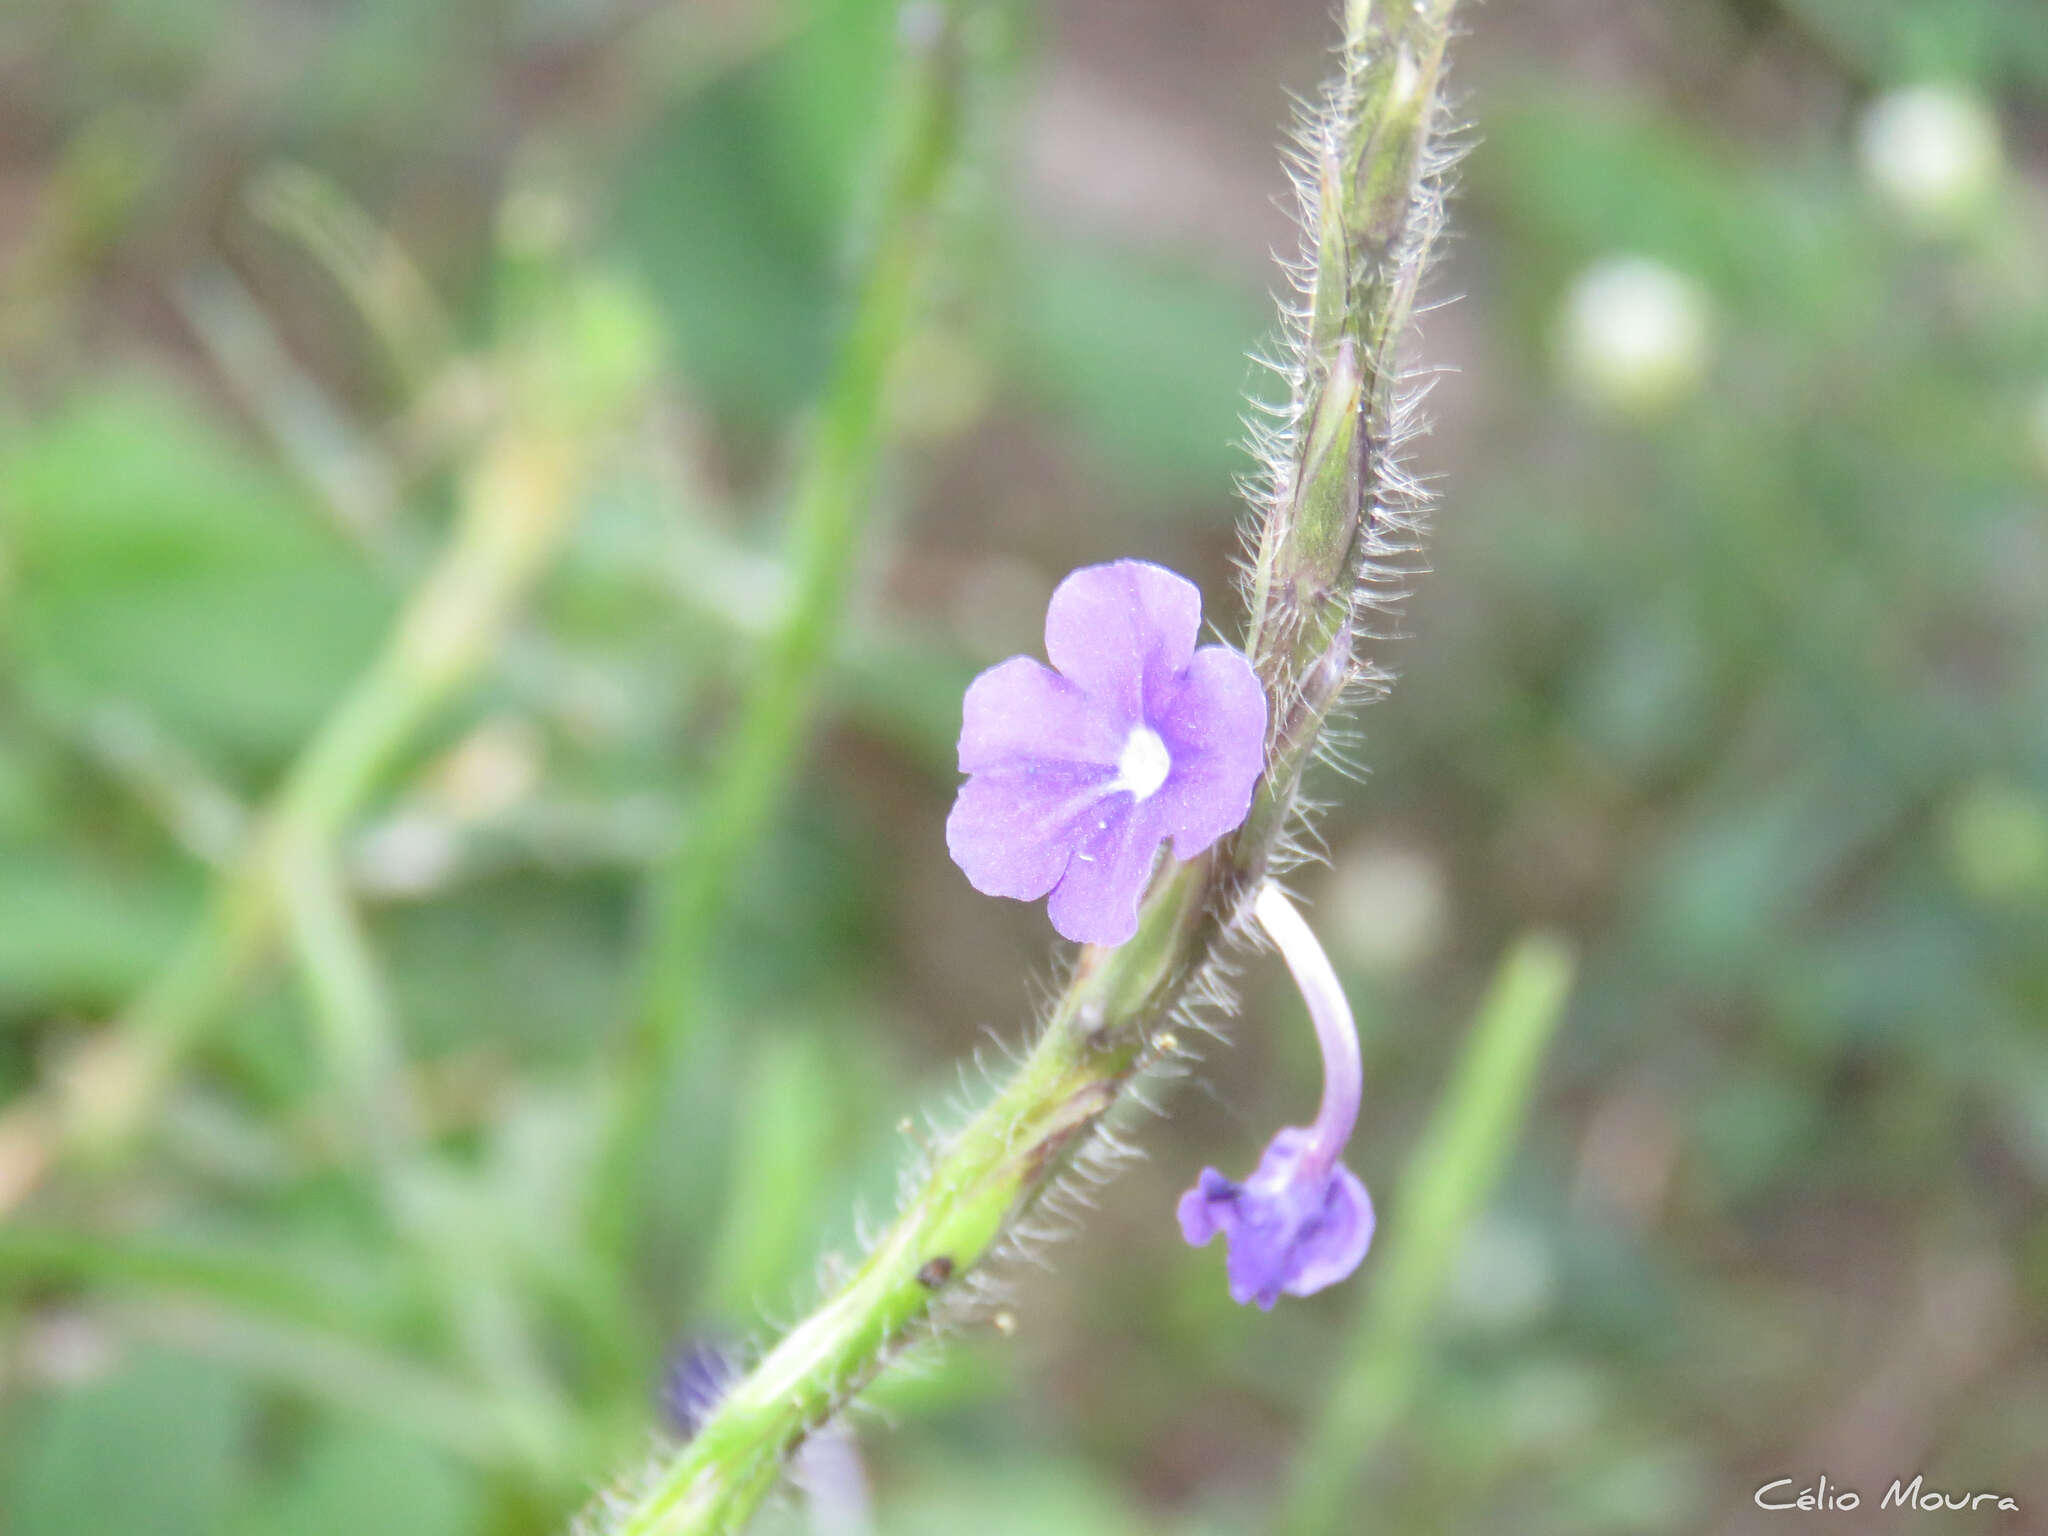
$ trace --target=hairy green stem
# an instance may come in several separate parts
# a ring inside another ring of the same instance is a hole
[[[1152,1028],[1172,1013],[1214,920],[1206,902],[1217,868],[1206,858],[1170,870],[1149,897],[1138,936],[1117,949],[1086,948],[1041,1040],[1008,1085],[941,1153],[919,1193],[839,1292],[789,1334],[723,1401],[696,1437],[612,1529],[619,1536],[736,1531],[775,1481],[784,1455],[872,1375],[941,1297],[960,1288],[972,1266],[1001,1241],[1015,1219],[1062,1169],[1078,1141],[1095,1128],[1152,1047]]]
[[[1351,5],[1342,76],[1310,134],[1304,204],[1310,227],[1303,306],[1292,333],[1291,398],[1268,448],[1271,461],[1249,587],[1251,654],[1273,707],[1268,766],[1251,818],[1234,837],[1199,860],[1163,867],[1146,898],[1137,937],[1115,950],[1085,947],[1036,1044],[1009,1082],[934,1158],[916,1190],[858,1270],[729,1392],[694,1438],[635,1494],[593,1512],[589,1528],[635,1536],[738,1531],[773,1484],[789,1452],[883,1367],[896,1347],[974,1297],[974,1266],[1017,1239],[1020,1220],[1092,1140],[1134,1079],[1164,1046],[1162,1025],[1214,997],[1216,962],[1233,937],[1245,901],[1284,850],[1301,780],[1329,713],[1363,672],[1353,650],[1370,608],[1391,599],[1372,585],[1403,552],[1416,499],[1396,470],[1398,350],[1439,215],[1429,151],[1450,0],[1434,0],[1379,19],[1368,4]],[[699,918],[680,929],[700,946]]]
[[[1520,939],[1501,965],[1444,1097],[1404,1178],[1381,1238],[1381,1256],[1328,1407],[1300,1452],[1278,1529],[1285,1536],[1324,1536],[1341,1530],[1351,1484],[1393,1426],[1411,1392],[1451,1264],[1472,1218],[1484,1205],[1504,1170],[1573,980],[1574,956],[1562,940],[1545,933]]]
[[[689,831],[655,878],[648,958],[626,1048],[621,1105],[605,1166],[597,1235],[608,1248],[625,1241],[665,1090],[700,1023],[705,966],[742,862],[761,839],[795,772],[803,734],[842,622],[853,572],[873,507],[872,484],[883,449],[893,364],[912,325],[940,235],[941,214],[959,152],[970,40],[962,35],[971,0],[947,0],[947,4],[906,7],[904,77],[886,151],[883,193],[873,240],[839,357],[810,432],[792,493],[788,536],[792,592],[692,810]]]

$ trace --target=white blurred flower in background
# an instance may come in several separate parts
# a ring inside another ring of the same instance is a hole
[[[428,770],[425,793],[433,808],[455,822],[479,822],[502,816],[532,795],[542,776],[544,742],[532,722],[515,716],[498,716],[478,724]]]
[[[1533,1327],[1550,1311],[1557,1294],[1556,1264],[1544,1233],[1531,1223],[1500,1213],[1489,1213],[1475,1220],[1461,1241],[1450,1276],[1445,1312],[1455,1321],[1476,1331],[1509,1332]]]
[[[351,871],[359,890],[374,898],[419,898],[430,894],[444,886],[454,872],[460,852],[460,838],[454,825],[441,815],[417,808],[403,808],[371,825],[357,838],[352,851]]]
[[[2000,178],[2001,154],[1997,122],[1988,107],[1975,95],[1947,86],[1923,85],[1892,92],[1876,99],[1864,112],[1857,135],[1864,174],[1872,189],[1918,233],[1946,234],[1966,225],[1988,204]]]
[[[1447,922],[1449,900],[1444,876],[1434,858],[1406,848],[1382,846],[1349,849],[1336,860],[1329,900],[1334,919],[1333,944],[1346,964],[1377,975],[1396,975],[1427,959],[1438,948]]]
[[[1615,256],[1599,261],[1579,275],[1565,298],[1558,331],[1559,364],[1566,383],[1585,403],[1605,412],[1634,417],[1657,416],[1691,393],[1703,378],[1711,355],[1712,307],[1699,283],[1661,262],[1638,256]]]

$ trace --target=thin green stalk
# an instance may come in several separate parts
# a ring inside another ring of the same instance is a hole
[[[793,1331],[723,1400],[707,1424],[613,1530],[619,1536],[737,1531],[777,1477],[784,1454],[868,1379],[942,1296],[958,1292],[972,1265],[999,1244],[1016,1216],[1062,1171],[1068,1156],[1108,1111],[1150,1047],[1151,1029],[1169,1016],[1185,985],[1198,941],[1215,927],[1206,903],[1215,867],[1205,858],[1175,869],[1148,901],[1139,935],[1117,949],[1087,948],[1038,1045],[1006,1088],[940,1154],[918,1194],[842,1289]]]
[[[310,996],[315,1023],[350,1131],[361,1137],[387,1182],[416,1138],[420,1123],[404,1068],[404,1054],[390,997],[331,847],[316,844],[280,861],[278,876],[292,941]]]
[[[655,878],[646,968],[627,1044],[621,1108],[602,1186],[609,1204],[599,1212],[600,1238],[611,1248],[624,1240],[665,1088],[701,1022],[704,969],[742,862],[758,842],[789,787],[820,683],[842,625],[850,583],[873,507],[872,483],[882,454],[892,367],[913,320],[939,240],[942,208],[960,148],[968,44],[960,24],[971,0],[951,0],[933,15],[938,24],[909,38],[876,233],[839,357],[806,443],[792,495],[789,530],[792,594],[716,756],[681,845]]]
[[[391,468],[379,448],[359,433],[316,380],[291,355],[264,310],[224,263],[191,275],[171,288],[179,309],[244,408],[264,424],[284,459],[319,496],[345,535],[376,555],[389,553],[391,522],[400,494]]]
[[[422,1260],[439,1306],[468,1363],[501,1406],[507,1434],[522,1435],[532,1461],[555,1456],[548,1437],[568,1416],[524,1311],[494,1266],[495,1250],[478,1244],[427,1197],[413,1162],[419,1129],[391,998],[329,850],[310,850],[281,862],[280,875],[293,941],[308,987],[313,1014],[350,1127],[367,1142],[386,1214],[401,1240]],[[576,1306],[588,1341],[615,1368],[631,1357],[636,1341],[624,1318],[594,1306]]]
[[[496,1388],[488,1392],[392,1353],[383,1341],[406,1326],[416,1298],[367,1274],[361,1285],[337,1286],[334,1275],[208,1242],[97,1235],[14,1223],[0,1227],[0,1292],[45,1289],[54,1283],[89,1286],[133,1332],[240,1361],[314,1396],[373,1413],[485,1465],[518,1467],[543,1488],[556,1489],[576,1463],[561,1427],[574,1421],[560,1410],[535,1425],[539,1405]]]
[[[0,1292],[45,1291],[53,1285],[79,1285],[139,1295],[171,1295],[197,1299],[287,1322],[360,1337],[374,1337],[399,1324],[411,1299],[378,1275],[365,1273],[360,1284],[343,1282],[333,1273],[208,1240],[96,1234],[16,1221],[0,1226]]]
[[[425,389],[456,353],[453,327],[432,288],[398,239],[383,227],[338,184],[310,166],[280,161],[259,174],[250,188],[251,211],[281,234],[294,238],[343,290],[382,346],[411,395]]]
[[[415,1327],[423,1297],[402,1271],[374,1263],[359,1276],[226,1246],[214,1239],[93,1234],[14,1221],[0,1225],[0,1294],[46,1292],[53,1284],[84,1286],[129,1333],[238,1363],[302,1394],[396,1426],[492,1470],[514,1470],[545,1500],[563,1497],[587,1459],[582,1427],[532,1359],[516,1374],[493,1351],[502,1314],[461,1249],[460,1233],[441,1233],[435,1280],[483,1383],[405,1358],[395,1342]]]
[[[368,1141],[388,1219],[420,1264],[459,1349],[495,1404],[502,1432],[531,1466],[566,1466],[558,1429],[572,1418],[548,1369],[525,1309],[504,1283],[495,1247],[480,1243],[431,1198],[410,1162],[418,1131],[389,995],[333,861],[318,849],[281,863],[280,876],[294,941],[309,987],[314,1015],[351,1123]],[[625,1351],[620,1329],[586,1309],[583,1320],[593,1324],[589,1341],[615,1358]]]
[[[1516,1144],[1545,1054],[1571,987],[1575,961],[1569,946],[1552,934],[1523,937],[1502,963],[1445,1095],[1401,1184],[1391,1218],[1384,1226],[1375,1280],[1364,1301],[1330,1403],[1300,1452],[1277,1530],[1285,1536],[1324,1536],[1346,1528],[1342,1518],[1359,1471],[1369,1463],[1413,1392],[1451,1264],[1471,1219],[1485,1206]]]
[[[388,645],[307,746],[238,857],[223,875],[199,923],[177,952],[70,1074],[58,1103],[21,1110],[57,1136],[60,1150],[104,1163],[127,1156],[186,1057],[283,935],[286,907],[280,875],[304,859],[328,857],[349,822],[423,725],[475,676],[492,654],[517,602],[550,559],[571,517],[585,445],[573,430],[522,422],[507,427],[482,458],[468,485],[457,535],[399,618]]]
[[[738,1531],[777,1478],[788,1453],[880,1371],[900,1345],[976,1301],[975,1266],[1023,1239],[1019,1226],[1036,1201],[1090,1149],[1133,1080],[1156,1056],[1162,1026],[1218,998],[1218,960],[1231,943],[1240,909],[1286,848],[1302,776],[1328,715],[1349,685],[1374,678],[1353,651],[1371,609],[1391,599],[1377,583],[1410,545],[1415,501],[1396,468],[1398,349],[1440,211],[1428,145],[1435,118],[1448,0],[1375,21],[1368,6],[1353,6],[1342,77],[1306,145],[1313,164],[1302,193],[1309,225],[1302,316],[1292,333],[1291,400],[1271,440],[1250,592],[1251,653],[1273,708],[1267,771],[1246,827],[1207,856],[1162,868],[1144,902],[1137,936],[1116,950],[1085,947],[1034,1048],[994,1099],[936,1153],[897,1217],[857,1271],[727,1393],[698,1434],[641,1486],[591,1514],[590,1529],[628,1536],[697,1536]]]
[[[539,1457],[500,1397],[464,1381],[351,1338],[194,1303],[143,1300],[115,1309],[124,1332],[185,1351],[228,1362],[314,1402],[330,1404],[434,1445],[487,1471],[517,1473],[537,1495],[557,1496],[571,1474],[576,1444],[573,1419],[551,1424],[546,1455]]]

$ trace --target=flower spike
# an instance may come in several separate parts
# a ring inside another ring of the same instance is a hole
[[[1162,842],[1170,839],[1174,858],[1191,859],[1243,822],[1264,765],[1266,694],[1245,657],[1225,646],[1196,647],[1202,605],[1199,590],[1182,576],[1146,561],[1125,560],[1075,570],[1060,583],[1049,604],[1044,638],[1052,667],[1018,656],[981,673],[966,691],[958,766],[968,775],[946,824],[949,852],[977,890],[1025,901],[1049,895],[1048,915],[1064,938],[1116,946],[1136,932],[1138,906]]]
[[[1219,1230],[1226,1235],[1229,1289],[1234,1301],[1270,1310],[1282,1293],[1305,1297],[1349,1276],[1364,1258],[1374,1232],[1374,1210],[1363,1184],[1338,1160],[1354,1128],[1363,1090],[1360,1051],[1353,1017],[1337,976],[1310,927],[1276,884],[1266,883],[1257,896],[1253,912],[1292,972],[1310,1012],[1324,1060],[1325,1084],[1318,1115],[1310,1127],[1285,1127],[1274,1136],[1252,1176],[1240,1184],[1207,1167],[1178,1204],[1178,1219],[1189,1244],[1203,1247]]]

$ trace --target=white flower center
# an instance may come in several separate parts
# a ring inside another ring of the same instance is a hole
[[[1168,748],[1158,733],[1142,724],[1132,728],[1119,756],[1116,788],[1130,791],[1136,800],[1142,802],[1158,791],[1168,777],[1173,763]]]

